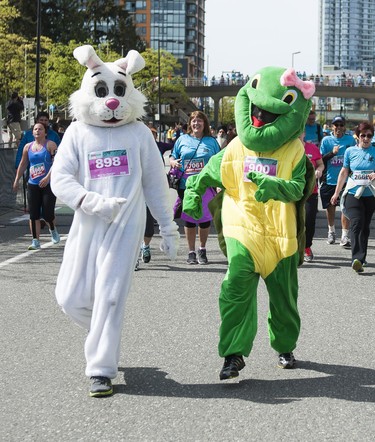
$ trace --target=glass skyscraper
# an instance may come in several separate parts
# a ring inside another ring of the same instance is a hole
[[[179,61],[182,65],[182,74],[187,78],[202,78],[204,74],[205,38],[205,0],[152,0],[136,1],[120,0],[118,4],[124,4],[127,11],[133,15],[133,19],[139,36],[146,41],[147,45],[156,50],[160,47],[172,53]]]
[[[322,72],[336,70],[351,70],[360,71],[366,74],[371,74],[375,72],[375,0],[320,0],[320,18],[319,71]]]

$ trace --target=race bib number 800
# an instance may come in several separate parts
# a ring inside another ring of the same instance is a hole
[[[119,150],[99,151],[89,153],[88,158],[89,167],[90,175],[91,179],[100,179],[105,177],[114,176],[120,176],[129,175],[129,168],[127,151],[124,149]]]

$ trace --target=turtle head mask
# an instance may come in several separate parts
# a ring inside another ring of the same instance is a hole
[[[315,91],[314,83],[310,81],[302,81],[296,74],[294,70],[277,67],[267,67],[258,71],[249,81],[246,85],[241,88],[236,98],[235,109],[236,128],[239,138],[244,146],[256,152],[264,152],[276,150],[287,142],[297,138],[303,132],[306,120],[312,104],[311,98]]]

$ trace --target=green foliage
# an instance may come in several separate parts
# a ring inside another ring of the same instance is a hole
[[[80,65],[72,55],[75,47],[85,44],[92,44],[103,61],[113,61],[127,55],[129,49],[137,49],[146,59],[146,68],[134,76],[135,86],[142,88],[155,113],[159,99],[158,78],[159,74],[158,51],[145,48],[145,43],[137,36],[132,18],[123,7],[104,0],[87,0],[85,9],[81,8],[82,2],[78,0],[42,0],[41,5],[41,39],[39,93],[43,109],[47,109],[49,104],[53,103],[59,106],[67,104],[70,95],[80,87],[80,83],[86,68]],[[28,0],[0,0],[0,96],[1,104],[5,104],[13,90],[18,90],[20,94],[29,97],[35,97],[36,52],[36,34],[37,4]],[[187,99],[182,79],[174,74],[181,66],[173,55],[161,49],[160,54],[161,102],[168,103],[170,99],[163,97],[163,93],[172,93],[181,98]]]
[[[225,97],[221,100],[219,108],[219,119],[221,120],[222,124],[231,124],[235,121],[234,108],[235,98],[233,97]]]
[[[17,19],[20,15],[19,11],[14,7],[10,5],[9,0],[0,0],[0,34],[6,34],[12,31],[11,30],[10,28],[14,20]]]
[[[140,88],[147,98],[153,113],[156,113],[159,100],[159,55],[158,51],[150,48],[148,48],[141,54],[145,60],[146,64],[145,69],[134,75],[134,82],[135,86]],[[163,96],[163,93],[173,93],[182,98],[187,100],[187,97],[182,79],[174,74],[181,66],[173,55],[167,51],[160,49],[160,76],[161,98],[161,103],[167,103],[171,100]]]
[[[67,105],[69,97],[73,92],[79,89],[81,80],[86,70],[85,66],[81,66],[73,56],[73,51],[78,45],[75,41],[71,41],[67,44],[60,43],[53,45],[49,54],[46,63],[45,70],[46,82],[41,89],[44,97],[48,97],[48,104],[52,103],[58,106]]]

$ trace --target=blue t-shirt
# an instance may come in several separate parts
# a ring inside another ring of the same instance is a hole
[[[220,151],[220,148],[215,138],[210,136],[206,136],[201,139],[196,138],[188,134],[184,134],[179,137],[175,143],[171,155],[176,159],[181,159],[182,169],[184,173],[179,186],[180,189],[185,189],[186,185],[186,179],[192,175],[198,174],[208,162],[211,157]]]
[[[326,165],[325,176],[325,180],[326,184],[336,186],[339,174],[344,162],[344,154],[348,147],[355,146],[356,144],[354,137],[348,134],[344,134],[340,139],[332,135],[324,137],[321,143],[320,147],[320,151],[324,161],[324,156],[332,152],[335,145],[340,145],[338,153],[331,158],[327,161],[325,161]]]
[[[314,125],[305,124],[305,135],[304,140],[309,143],[315,144],[318,147],[320,143],[320,139],[321,141],[323,137],[323,132],[321,126],[315,123]]]
[[[375,172],[375,147],[371,146],[366,149],[361,148],[357,146],[354,146],[347,149],[344,156],[344,162],[343,166],[349,169],[352,173],[351,178],[355,180],[362,180],[367,181],[369,173]],[[364,197],[373,196],[371,190],[366,187],[362,195]],[[354,195],[359,186],[359,185],[349,189],[348,193],[352,194]]]

